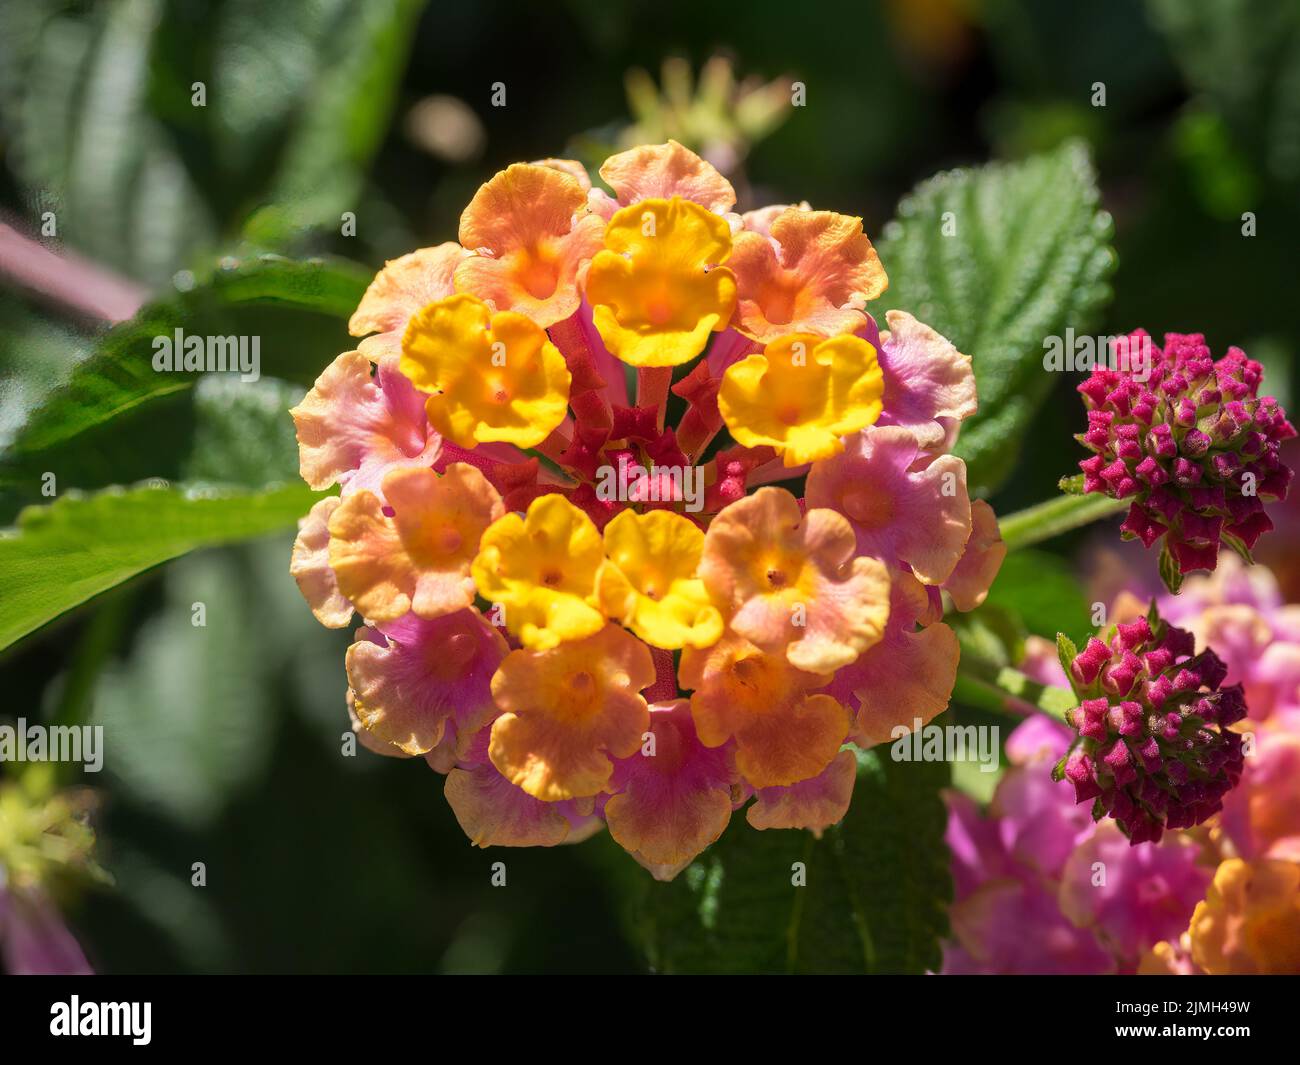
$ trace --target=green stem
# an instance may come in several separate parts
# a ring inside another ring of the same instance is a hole
[[[1095,494],[1082,495],[1063,495],[1006,516],[999,523],[1000,532],[1008,550],[1012,551],[1038,543],[1070,530],[1113,515],[1129,508],[1129,502]]]
[[[1041,684],[1011,667],[1002,667],[991,677],[965,671],[960,666],[953,694],[954,701],[995,713],[1022,716],[1026,708],[1035,708],[1064,722],[1066,712],[1078,705],[1078,698],[1069,690]]]

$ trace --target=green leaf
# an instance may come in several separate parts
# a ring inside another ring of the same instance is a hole
[[[1067,678],[1071,677],[1071,668],[1079,653],[1075,642],[1063,632],[1058,632],[1056,638],[1057,653],[1062,668],[1066,674]]]
[[[1169,592],[1176,595],[1180,591],[1183,581],[1183,575],[1178,563],[1169,549],[1167,544],[1162,546],[1158,562],[1158,571],[1162,581]]]
[[[948,852],[943,837],[947,817],[939,791],[950,780],[947,762],[892,762],[886,748],[858,754],[859,768],[852,805],[844,820],[817,839],[802,830],[754,830],[738,812],[724,836],[670,884],[649,884],[637,920],[651,965],[658,971],[694,973],[919,973],[939,968],[951,887]],[[803,863],[807,886],[793,886],[797,863]]]
[[[1058,556],[1039,550],[1027,549],[1008,554],[1002,565],[986,599],[986,604],[1002,608],[1019,617],[1028,632],[1051,640],[1058,631],[1077,632],[1086,630],[1090,624],[1088,602],[1071,567]]]
[[[160,403],[189,392],[202,377],[198,374],[154,371],[153,361],[156,337],[173,337],[177,328],[189,336],[258,336],[262,375],[311,382],[348,340],[338,320],[351,314],[369,281],[368,272],[355,264],[333,259],[292,260],[272,255],[223,258],[209,275],[191,289],[147,306],[133,319],[114,328],[103,337],[96,352],[73,369],[65,384],[51,392],[18,432],[0,462],[0,481],[12,484],[61,467],[49,454],[63,455],[93,431],[96,449],[118,424],[156,410]],[[160,440],[156,427],[151,427],[154,448]]]
[[[162,0],[123,0],[80,14],[51,11],[51,5],[30,0],[12,0],[0,6],[0,38],[18,45],[3,63],[0,102],[17,175],[42,210],[54,211],[60,237],[97,262],[151,283],[164,283],[188,256],[211,244],[217,225],[171,137],[152,111],[150,96],[151,40],[167,6]]]
[[[258,492],[196,487],[111,489],[94,495],[69,494],[46,506],[25,508],[15,528],[0,535],[0,650],[68,610],[154,566],[198,548],[246,540],[292,527],[318,497],[303,485],[293,484]]]
[[[323,225],[338,227],[342,210],[355,210],[368,165],[387,131],[390,115],[424,0],[372,0],[349,8],[322,50],[321,68],[295,124],[269,192],[272,203],[252,216],[243,231],[249,240],[274,246],[284,243],[296,230]],[[253,0],[243,5],[251,8],[255,27],[265,18],[265,5]]]
[[[891,282],[880,302],[881,309],[904,309],[940,332],[972,359],[979,393],[979,412],[963,424],[955,451],[967,461],[972,491],[987,495],[1008,477],[1021,451],[1023,435],[1054,381],[1043,365],[1046,339],[1063,335],[1068,327],[1082,334],[1110,293],[1106,280],[1114,265],[1111,219],[1100,207],[1094,171],[1083,146],[1070,142],[1055,151],[1014,163],[951,171],[924,182],[901,202],[896,219],[887,226],[878,248]]]
[[[276,720],[274,677],[267,675],[276,660],[264,650],[264,637],[250,607],[261,596],[238,552],[211,552],[182,559],[166,572],[163,609],[148,619],[137,633],[129,659],[108,669],[98,684],[92,723],[102,725],[108,739],[104,766],[133,796],[191,825],[209,823],[237,794],[239,787],[259,778],[271,748],[271,733]],[[287,546],[281,549],[281,564],[288,558]]]

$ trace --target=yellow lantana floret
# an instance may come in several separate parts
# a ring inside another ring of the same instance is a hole
[[[875,347],[855,334],[825,338],[812,334],[789,334],[767,345],[763,353],[751,355],[727,368],[718,395],[719,410],[735,441],[747,447],[772,446],[781,453],[787,468],[827,458],[844,451],[841,437],[873,425],[881,414],[884,382]]]
[[[538,445],[562,422],[567,412],[571,377],[564,359],[541,327],[523,315],[508,311],[493,313],[485,302],[467,294],[457,294],[430,304],[409,320],[402,342],[400,370],[420,390],[432,394],[425,405],[430,422],[445,438],[466,449],[488,442],[508,442],[524,448]]]
[[[719,640],[724,625],[719,610],[713,605],[696,571],[704,545],[704,532],[690,520],[671,511],[657,510],[640,515],[630,510],[619,513],[603,530],[606,558],[597,577],[597,597],[607,616],[619,619],[644,641],[656,647],[675,650],[687,646],[705,648]]]
[[[594,604],[596,575],[604,557],[601,535],[589,517],[559,494],[549,494],[533,500],[524,517],[512,512],[503,516],[485,531],[470,571],[480,595],[503,608],[505,626],[530,650],[548,650],[563,641],[581,639],[601,630],[606,620]]]
[[[594,321],[608,348],[622,361],[636,367],[667,367],[685,363],[704,350],[711,333],[728,327],[737,299],[736,279],[731,271],[721,265],[731,254],[731,234],[726,220],[695,203],[674,196],[670,199],[646,199],[618,211],[610,221],[605,233],[605,249],[595,255],[588,272],[586,294],[593,308]]]

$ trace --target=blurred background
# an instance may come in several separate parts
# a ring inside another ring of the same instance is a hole
[[[0,9],[0,223],[12,228],[0,243],[0,448],[21,432],[28,411],[69,376],[109,323],[147,299],[180,300],[218,256],[256,251],[347,256],[371,270],[410,249],[455,238],[459,213],[480,183],[509,162],[564,155],[594,166],[622,146],[674,137],[701,152],[733,178],[744,208],[794,200],[860,216],[875,240],[910,187],[944,168],[1023,158],[1077,138],[1090,147],[1114,230],[1113,296],[1092,333],[1203,331],[1217,354],[1233,343],[1267,364],[1269,390],[1289,405],[1300,338],[1300,11],[1292,0],[910,0],[712,5],[674,0],[628,4],[309,0],[116,0],[110,3],[6,1]],[[645,874],[602,836],[576,847],[504,852],[471,849],[440,794],[442,780],[420,764],[341,755],[346,634],[316,626],[287,574],[291,533],[245,547],[201,552],[151,572],[23,641],[0,656],[1,717],[105,724],[111,747],[99,777],[69,772],[59,785],[92,785],[99,875],[56,886],[69,923],[95,968],[107,971],[632,972],[646,969],[628,914]],[[95,454],[48,458],[63,487],[92,488],[149,477],[259,484],[296,475],[292,425],[284,413],[336,353],[350,346],[340,322],[301,311],[244,308],[238,331],[263,335],[263,350],[292,347],[297,371],[246,389],[208,382],[105,436]],[[1000,514],[1046,497],[1080,457],[1068,432],[1083,421],[1068,375],[1058,375],[1016,468],[991,500]],[[1020,560],[1003,578],[1040,587],[1046,614],[1086,608],[1071,559],[1083,532]],[[0,479],[0,526],[40,497],[30,482]],[[64,279],[34,278],[31,244],[34,240],[69,266]],[[490,864],[508,859],[508,888],[490,887]],[[190,625],[192,603],[206,603],[207,627]],[[193,862],[205,863],[207,886],[191,887]],[[1243,240],[1243,214],[1254,216],[1257,235]]]

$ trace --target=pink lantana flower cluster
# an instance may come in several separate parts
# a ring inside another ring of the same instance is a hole
[[[1247,559],[1260,536],[1274,527],[1263,504],[1285,498],[1292,473],[1279,456],[1279,445],[1297,433],[1273,398],[1258,396],[1263,367],[1234,346],[1216,362],[1200,334],[1166,334],[1163,350],[1141,329],[1116,343],[1116,366],[1098,368],[1078,387],[1088,411],[1088,430],[1077,439],[1094,454],[1080,462],[1085,490],[1132,501],[1122,534],[1138,539],[1148,548],[1163,539],[1161,573],[1172,590],[1189,571],[1215,569],[1221,545],[1226,544]]]
[[[317,619],[331,628],[362,621],[347,655],[348,703],[359,741],[381,754],[421,758],[445,778],[444,793],[465,832],[477,846],[551,845],[579,840],[602,828],[658,878],[671,878],[719,836],[741,806],[754,828],[826,828],[846,813],[855,779],[851,743],[868,746],[947,707],[959,650],[942,618],[945,591],[959,610],[980,604],[1005,552],[991,508],[968,497],[963,461],[946,452],[977,400],[969,358],[911,315],[891,310],[883,332],[865,307],[888,283],[859,219],[802,205],[737,214],[731,183],[696,154],[673,142],[620,152],[600,167],[605,192],[573,161],[513,164],[481,187],[461,217],[459,240],[392,260],[375,278],[350,323],[358,348],[337,357],[294,411],[303,477],[316,490],[339,486],[302,521],[290,568]]]
[[[1284,603],[1273,573],[1261,566],[1247,567],[1229,554],[1212,575],[1191,577],[1180,595],[1159,598],[1160,615],[1192,633],[1196,655],[1213,648],[1227,671],[1222,683],[1245,690],[1248,713],[1227,729],[1244,742],[1240,782],[1222,797],[1222,809],[1196,828],[1167,831],[1159,841],[1133,847],[1111,818],[1095,822],[1070,790],[1049,781],[1048,770],[1068,756],[1072,731],[1042,714],[1031,715],[1007,740],[1010,766],[983,814],[968,796],[948,795],[955,895],[944,971],[999,973],[1300,973],[1300,606]],[[1041,683],[1065,686],[1069,681],[1051,644],[1031,637],[1022,669]],[[1123,625],[1146,618],[1139,598],[1123,591],[1110,611]]]

